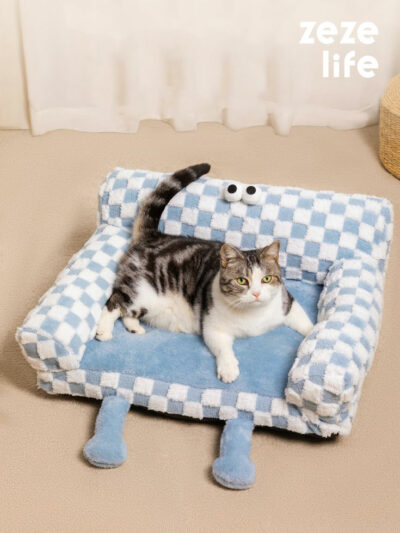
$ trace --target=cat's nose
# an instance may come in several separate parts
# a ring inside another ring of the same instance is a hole
[[[253,290],[252,295],[256,298],[258,298],[260,294],[260,292],[254,291]]]

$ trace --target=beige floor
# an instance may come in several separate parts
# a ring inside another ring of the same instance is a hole
[[[0,450],[0,532],[13,532],[197,532],[389,532],[400,531],[399,394],[400,357],[399,296],[399,238],[395,236],[385,290],[385,311],[379,347],[365,386],[351,436],[333,441],[315,442],[266,430],[256,432],[251,453],[257,469],[257,484],[245,493],[226,490],[212,482],[209,469],[218,451],[221,426],[160,417],[133,410],[128,416],[125,433],[130,456],[123,467],[105,472],[89,466],[82,458],[82,447],[91,433],[98,405],[95,401],[49,396],[35,388],[35,372],[25,363],[13,338],[14,330],[70,257],[83,244],[95,228],[96,192],[105,174],[115,166],[138,167],[169,171],[197,162],[210,161],[213,176],[261,182],[386,196],[394,203],[397,219],[400,215],[400,182],[384,171],[377,160],[377,128],[340,132],[322,128],[294,128],[289,137],[278,137],[268,128],[252,128],[234,133],[219,125],[204,124],[194,133],[176,133],[166,124],[146,121],[138,134],[92,134],[60,131],[34,138],[27,132],[0,132],[1,203],[0,207],[2,296],[0,306],[1,319]]]

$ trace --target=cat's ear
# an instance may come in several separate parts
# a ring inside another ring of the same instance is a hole
[[[262,257],[266,260],[269,259],[269,260],[274,259],[278,263],[280,246],[280,241],[278,241],[278,240],[273,242],[269,245],[264,248],[261,253]]]
[[[244,258],[243,254],[235,247],[228,244],[225,244],[220,248],[221,267],[226,268],[228,264],[233,262],[242,261]]]

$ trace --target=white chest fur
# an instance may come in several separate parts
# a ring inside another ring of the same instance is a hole
[[[280,325],[284,322],[285,318],[283,314],[282,297],[281,291],[278,291],[272,300],[267,303],[256,302],[245,307],[235,308],[229,305],[218,289],[218,279],[216,278],[213,284],[213,306],[206,320],[208,324],[223,330],[234,337],[247,337],[260,335]]]

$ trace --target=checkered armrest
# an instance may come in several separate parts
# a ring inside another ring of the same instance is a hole
[[[38,370],[70,370],[78,368],[85,349],[86,343],[94,337],[97,322],[105,303],[111,292],[119,259],[129,245],[131,233],[123,228],[107,224],[101,224],[92,236],[78,253],[74,255],[69,263],[57,278],[55,284],[43,296],[36,307],[28,314],[22,327],[18,328],[16,337],[22,348],[23,353],[32,367]]]
[[[349,432],[363,381],[372,361],[378,340],[383,300],[383,287],[384,275],[375,260],[366,257],[342,259],[334,263],[328,272],[318,306],[318,322],[309,336],[305,338],[299,348],[296,359],[290,371],[286,391],[287,401],[301,408],[308,421],[327,434],[331,434],[333,426],[341,427],[341,433]]]

